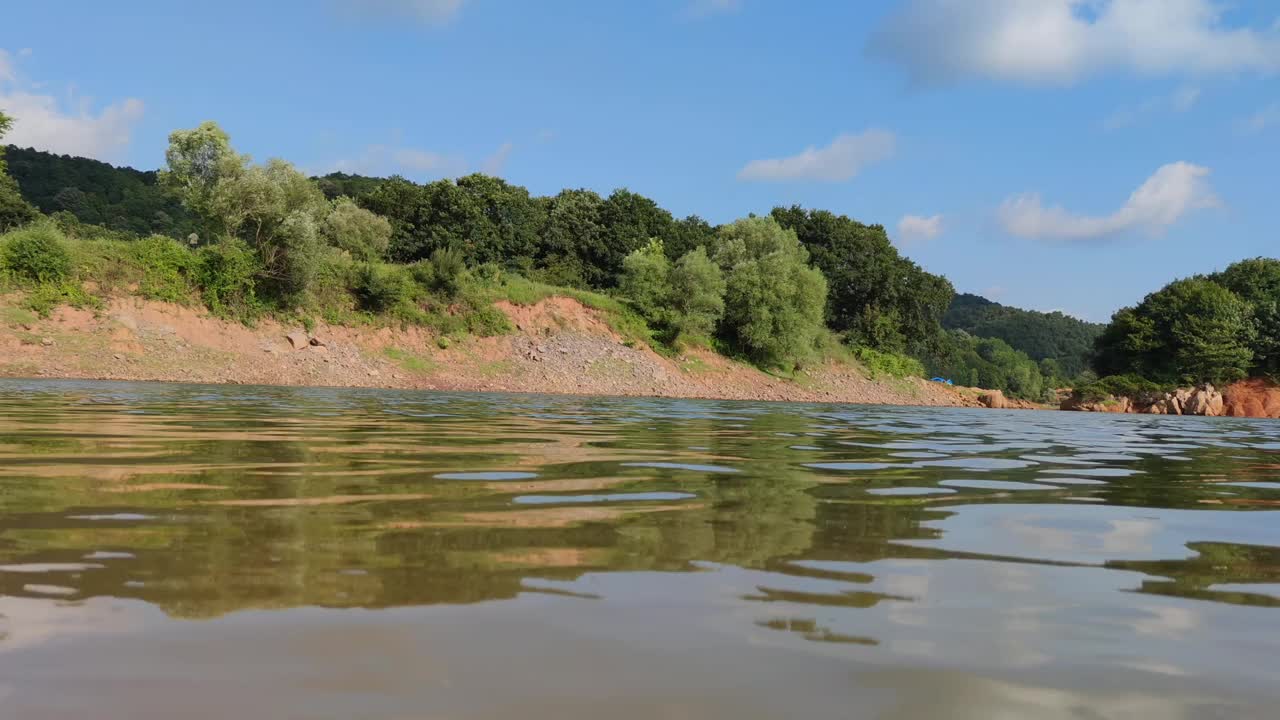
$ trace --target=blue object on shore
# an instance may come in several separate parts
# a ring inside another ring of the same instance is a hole
[[[944,378],[940,377],[932,377],[931,381],[942,383],[948,385],[953,385],[953,382],[949,379]]]

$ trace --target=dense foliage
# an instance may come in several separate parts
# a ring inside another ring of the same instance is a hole
[[[1253,273],[1234,265],[1217,278],[1195,277],[1176,281],[1145,297],[1139,305],[1118,311],[1097,342],[1095,368],[1101,376],[1132,374],[1160,383],[1226,383],[1246,377],[1254,370],[1265,372],[1277,339],[1267,327],[1259,327],[1258,318],[1266,315],[1266,302],[1275,303],[1276,295],[1262,282],[1253,283]],[[1264,312],[1255,313],[1255,304],[1245,300],[1219,282],[1225,279],[1232,281],[1256,296]],[[1248,261],[1270,263],[1277,261]]]
[[[604,196],[588,189],[567,189],[551,196],[535,196],[523,187],[482,174],[418,184],[400,177],[376,178],[338,173],[310,179],[282,160],[255,163],[233,150],[230,139],[216,123],[172,134],[164,171],[149,173],[29,150],[13,150],[22,193],[57,221],[49,227],[71,238],[110,246],[156,233],[179,241],[150,238],[125,255],[145,271],[133,281],[143,294],[169,300],[194,295],[219,313],[249,318],[264,311],[389,314],[409,321],[459,325],[448,317],[481,309],[483,291],[542,297],[553,289],[618,309],[646,328],[635,333],[668,345],[713,344],[765,366],[791,368],[842,340],[869,369],[896,374],[930,372],[1036,399],[1081,369],[1095,327],[1057,314],[1027,313],[962,295],[953,302],[953,286],[897,253],[883,228],[822,210],[787,207],[716,228],[696,215],[678,219],[651,199],[623,188]],[[608,293],[625,301],[623,307],[590,291]],[[28,223],[36,214],[31,208],[12,224]],[[477,322],[489,328],[502,324],[490,318]],[[0,175],[0,221],[5,189]]]
[[[979,338],[961,330],[948,331],[938,350],[925,356],[925,368],[933,375],[949,378],[958,384],[976,387],[1000,389],[1014,396],[1035,401],[1047,401],[1052,399],[1052,391],[1064,382],[1056,365],[1050,359],[1038,363],[1023,352],[1014,348],[999,338]]]
[[[945,278],[927,273],[899,254],[880,225],[869,226],[824,210],[807,210],[793,206],[773,209],[772,216],[782,227],[794,231],[829,284],[829,294],[826,301],[826,319],[832,330],[844,334],[851,343],[883,350],[921,353],[937,349],[941,336],[941,321],[955,291]]]
[[[949,330],[962,330],[973,336],[997,338],[1036,361],[1052,360],[1061,376],[1073,379],[1089,367],[1094,342],[1104,328],[1102,324],[1089,323],[1058,312],[1047,313],[1032,311],[1006,306],[973,294],[956,294],[941,322]]]
[[[37,211],[22,195],[19,187],[8,171],[5,149],[0,145],[0,232],[18,227],[35,219]],[[0,140],[12,127],[12,119],[0,111]]]
[[[10,174],[20,187],[22,196],[46,215],[67,211],[81,222],[137,235],[156,233],[184,239],[196,229],[193,219],[177,198],[171,196],[157,186],[157,172],[143,172],[84,158],[57,155],[32,149],[24,149],[10,146],[6,153]],[[0,231],[6,227],[3,218],[7,204],[5,182],[0,178]]]

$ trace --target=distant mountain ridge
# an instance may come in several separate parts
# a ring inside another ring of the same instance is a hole
[[[1064,377],[1074,377],[1089,367],[1094,341],[1102,332],[1105,325],[1087,322],[1058,312],[1047,313],[1027,310],[1004,305],[974,294],[961,293],[956,295],[941,323],[947,330],[961,330],[978,337],[998,338],[1037,361],[1052,359],[1058,364]]]

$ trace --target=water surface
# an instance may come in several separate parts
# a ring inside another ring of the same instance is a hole
[[[1280,425],[1270,421],[947,409],[445,394],[384,391],[7,381],[0,383],[0,718],[974,718],[1273,718],[1280,694]]]

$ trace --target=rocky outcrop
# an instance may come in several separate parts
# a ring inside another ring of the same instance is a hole
[[[1009,401],[1000,390],[991,390],[983,393],[978,396],[978,400],[983,406],[993,409],[1006,409],[1010,407]]]
[[[1263,379],[1249,379],[1232,384],[1223,390],[1224,414],[1228,416],[1237,417],[1280,418],[1280,387],[1274,383]]]
[[[1229,398],[1210,384],[1192,388],[1180,388],[1172,392],[1141,393],[1134,396],[1109,396],[1105,398],[1086,400],[1074,394],[1063,401],[1059,407],[1063,410],[1117,413],[1176,415],[1220,416],[1232,414]],[[1239,399],[1235,404],[1235,412],[1238,416],[1271,417],[1280,416],[1280,389],[1270,385],[1272,394],[1260,396],[1258,392],[1236,391]],[[1270,407],[1277,415],[1254,414],[1264,412]]]

